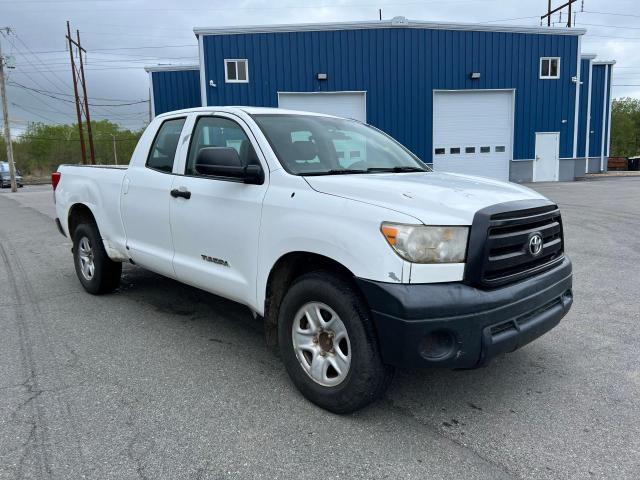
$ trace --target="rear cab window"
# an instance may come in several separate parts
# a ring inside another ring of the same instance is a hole
[[[186,118],[167,119],[159,128],[147,158],[146,167],[165,173],[172,173],[173,166],[178,145],[181,134]]]

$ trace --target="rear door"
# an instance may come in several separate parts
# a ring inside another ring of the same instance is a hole
[[[172,261],[173,255],[173,243],[170,222],[170,197],[175,160],[181,144],[182,132],[187,117],[166,119],[159,128],[151,146],[146,162],[129,168],[123,181],[121,200],[122,217],[127,237],[127,247],[129,255],[136,263],[155,272],[175,278]]]
[[[171,199],[171,221],[175,253],[173,263],[177,278],[181,281],[248,305],[254,305],[256,296],[256,285],[258,246],[262,204],[268,185],[268,170],[263,157],[258,156],[255,139],[246,124],[240,119],[230,114],[221,113],[213,115],[201,115],[196,120],[189,148],[180,175],[176,175],[172,189],[186,193],[187,198],[183,196]],[[237,150],[244,165],[251,164],[260,164],[265,173],[265,182],[261,185],[246,184],[236,179],[201,175],[195,170],[195,159],[200,149],[207,147],[231,147]]]

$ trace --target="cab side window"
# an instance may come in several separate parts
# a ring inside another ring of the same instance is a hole
[[[162,172],[171,173],[173,168],[176,152],[183,126],[185,122],[185,118],[166,120],[161,126],[152,145],[146,165],[148,167]]]
[[[193,134],[190,147],[185,170],[185,175],[199,175],[195,168],[196,157],[201,149],[209,147],[228,147],[233,148],[237,151],[243,166],[250,165],[259,165],[260,163],[251,142],[240,125],[233,121],[226,118],[218,117],[200,117],[197,122]]]

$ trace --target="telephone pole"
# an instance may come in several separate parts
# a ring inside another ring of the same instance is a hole
[[[9,166],[9,170],[11,182],[11,191],[16,193],[17,187],[15,177],[15,171],[12,142],[10,128],[9,119],[8,106],[5,82],[5,76],[4,69],[6,65],[9,68],[6,63],[5,58],[2,53],[2,46],[0,41],[0,94],[2,98],[3,119],[4,125],[4,136],[6,144],[7,154],[7,161]],[[8,35],[11,32],[9,26],[1,29]]]
[[[567,27],[572,27],[572,4],[578,0],[569,0],[562,5],[554,9],[551,8],[551,0],[548,0],[548,12],[544,15],[540,16],[541,20],[547,19],[547,26],[551,26],[551,15],[559,11],[560,11],[560,22],[562,17],[562,9],[568,6],[568,16]]]
[[[83,54],[86,55],[86,51],[81,45],[79,31],[77,30],[76,41],[71,36],[71,31],[69,21],[67,21],[67,33],[66,38],[68,42],[76,108],[80,141],[81,146],[82,162],[87,165],[87,154],[84,139],[83,120],[82,122],[83,112],[87,125],[87,130],[90,152],[90,164],[95,164],[95,155],[92,132],[89,108],[89,104],[84,73],[84,69]],[[79,58],[79,70],[74,58],[74,46]],[[82,100],[80,97],[78,83],[82,88]]]

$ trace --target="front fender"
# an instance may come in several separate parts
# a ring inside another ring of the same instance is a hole
[[[417,223],[416,219],[399,212],[353,200],[317,192],[309,188],[296,189],[294,196],[290,188],[273,186],[267,193],[264,201],[258,258],[257,305],[264,305],[267,281],[274,266],[281,257],[292,252],[309,252],[327,257],[339,263],[358,277],[382,282],[397,283],[408,282],[409,264],[396,255],[387,243],[379,228],[383,221],[406,223]]]

